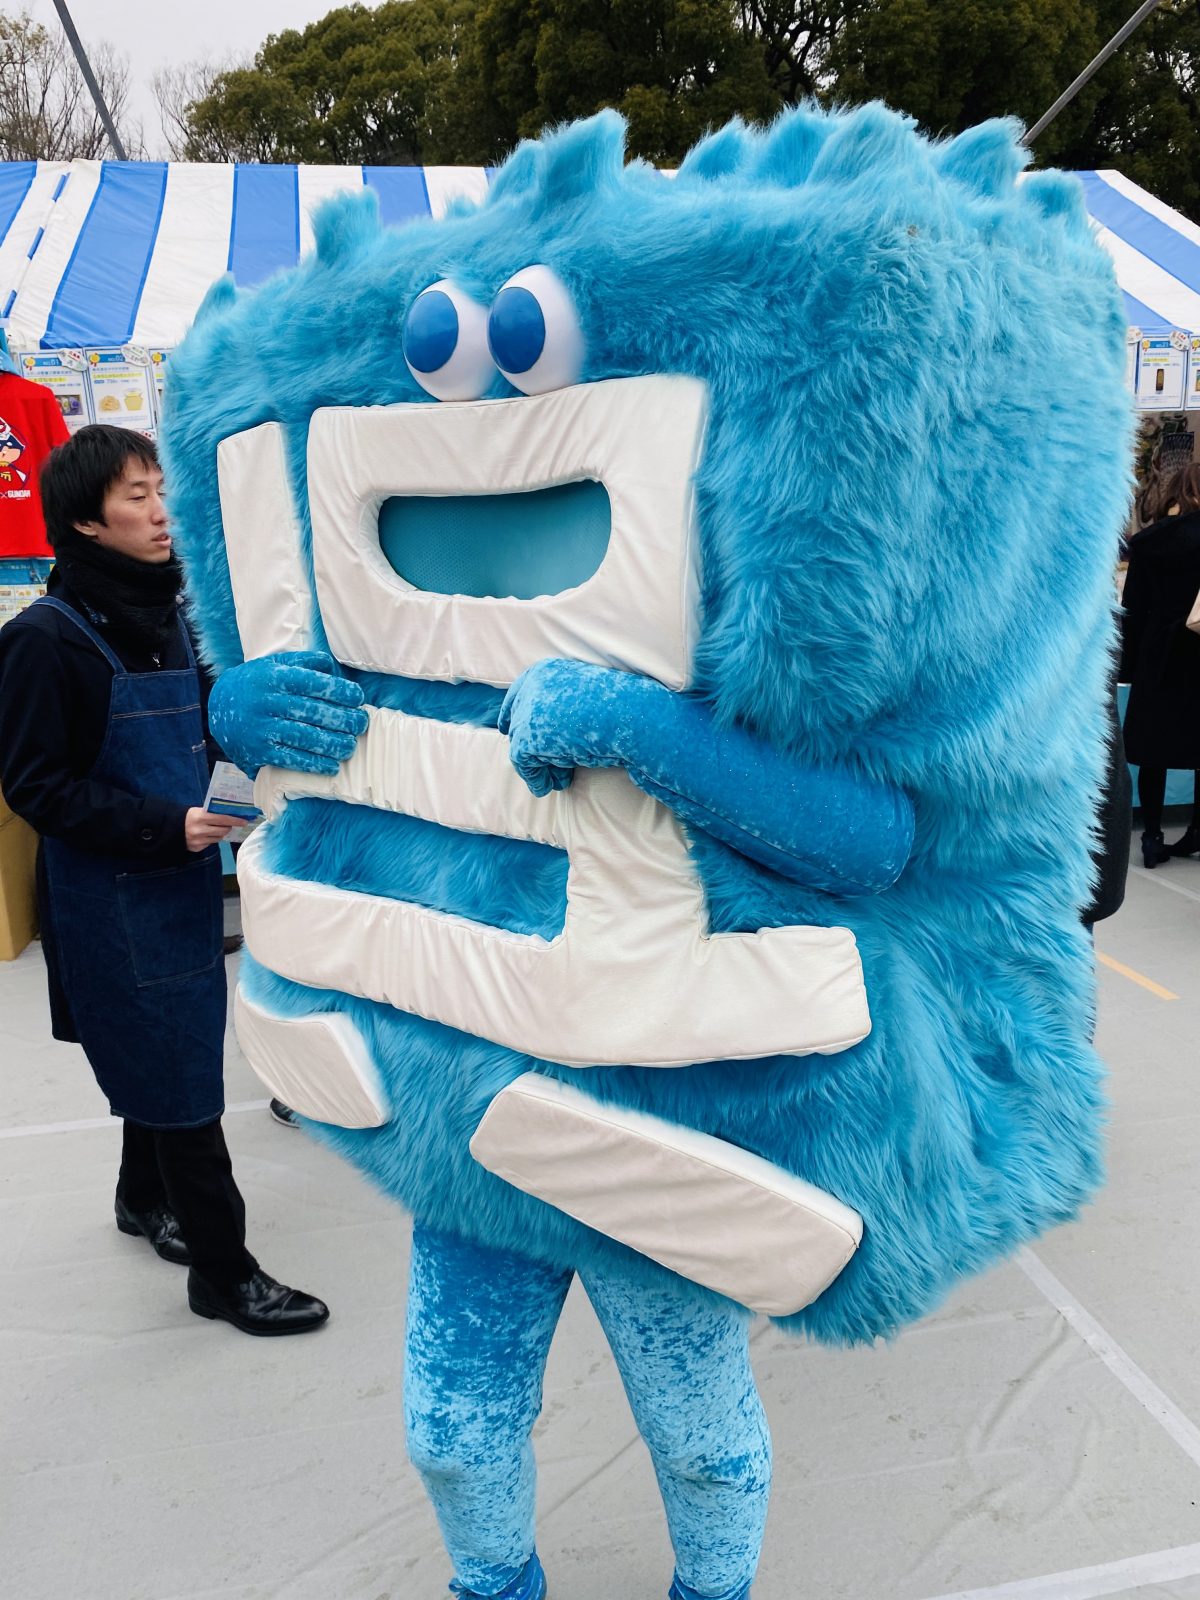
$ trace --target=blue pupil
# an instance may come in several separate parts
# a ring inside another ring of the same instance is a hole
[[[512,374],[526,373],[537,362],[545,347],[546,329],[542,309],[536,297],[527,289],[520,287],[509,287],[500,291],[493,302],[488,319],[488,342],[494,360],[502,371]]]
[[[445,366],[454,352],[458,340],[459,324],[457,312],[451,299],[444,291],[434,289],[422,293],[411,306],[406,320],[403,337],[403,351],[406,361],[414,371],[427,374],[436,372]]]

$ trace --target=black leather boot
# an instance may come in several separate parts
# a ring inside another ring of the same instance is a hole
[[[1195,823],[1191,823],[1181,838],[1167,847],[1169,855],[1175,857],[1186,857],[1200,854],[1200,830]]]
[[[223,1288],[208,1281],[193,1267],[189,1273],[188,1286],[189,1307],[199,1316],[227,1321],[242,1331],[255,1335],[278,1336],[308,1332],[324,1324],[329,1315],[328,1307],[319,1299],[280,1283],[258,1268],[246,1282]]]
[[[1162,830],[1154,832],[1142,832],[1141,841],[1144,866],[1149,869],[1154,868],[1170,859],[1173,852],[1165,845]]]
[[[117,1195],[115,1202],[115,1216],[118,1229],[124,1234],[133,1236],[140,1235],[147,1239],[161,1258],[174,1264],[190,1265],[191,1257],[188,1247],[180,1232],[177,1218],[165,1205],[153,1207],[145,1211],[135,1212]]]

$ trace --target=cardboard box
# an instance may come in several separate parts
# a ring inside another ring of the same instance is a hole
[[[35,867],[38,839],[33,829],[12,812],[0,795],[0,960],[14,960],[37,934]]]

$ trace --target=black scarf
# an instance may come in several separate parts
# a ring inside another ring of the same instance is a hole
[[[146,563],[99,545],[97,541],[73,530],[60,537],[55,547],[55,563],[73,594],[106,624],[116,641],[156,657],[163,655],[177,633],[178,597],[182,582],[182,568],[173,552],[166,562]]]

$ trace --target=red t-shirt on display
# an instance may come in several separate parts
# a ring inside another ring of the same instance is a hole
[[[70,437],[56,398],[46,387],[9,373],[0,372],[0,557],[48,557],[52,553],[47,541],[37,480],[42,463],[53,448]]]

